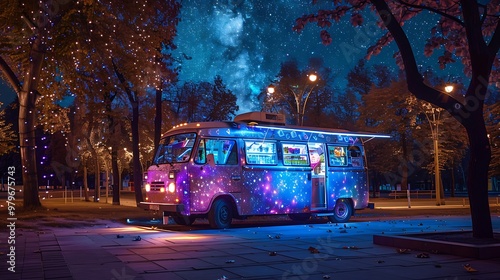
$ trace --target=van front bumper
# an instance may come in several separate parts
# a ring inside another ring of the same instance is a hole
[[[184,205],[182,204],[176,204],[160,203],[144,202],[139,203],[139,207],[146,210],[157,211],[161,211],[171,213],[180,213],[184,211]]]

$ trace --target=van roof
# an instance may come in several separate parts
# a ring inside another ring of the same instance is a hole
[[[318,140],[318,138],[331,137],[379,138],[390,138],[390,136],[376,133],[366,132],[357,132],[341,129],[286,125],[264,124],[255,124],[253,121],[248,123],[244,121],[237,122],[235,121],[217,121],[213,122],[199,122],[187,123],[179,125],[166,132],[163,136],[186,132],[197,132],[201,135],[208,136],[231,137],[261,138],[272,139],[311,141]]]

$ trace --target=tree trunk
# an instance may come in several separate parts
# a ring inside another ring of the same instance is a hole
[[[24,195],[23,202],[23,207],[25,210],[41,207],[38,192],[38,179],[36,153],[36,136],[35,132],[36,126],[36,110],[37,87],[40,75],[41,69],[45,54],[45,50],[40,33],[35,38],[31,49],[28,69],[25,69],[26,74],[22,88],[18,93],[19,103],[19,132],[20,150],[22,166],[23,190]]]
[[[41,207],[38,191],[38,179],[36,153],[35,124],[36,122],[35,93],[26,91],[23,90],[19,95],[19,131],[20,151],[22,167],[23,191],[24,195],[23,202],[23,209],[28,210]]]
[[[493,238],[493,232],[489,205],[488,186],[488,171],[491,158],[491,151],[488,140],[484,120],[482,114],[482,110],[479,112],[472,112],[470,117],[471,121],[467,122],[466,128],[469,139],[470,147],[470,158],[467,177],[467,188],[470,204],[472,222],[473,234],[474,238]]]
[[[143,201],[142,188],[142,175],[140,158],[139,143],[139,98],[136,92],[133,92],[128,86],[125,79],[118,69],[115,63],[113,61],[113,66],[116,74],[121,83],[123,84],[124,88],[132,107],[132,118],[131,125],[132,135],[133,157],[133,178],[136,201],[137,206],[138,204]]]
[[[454,166],[454,162],[452,158],[451,171],[451,197],[455,197],[455,188],[456,182],[455,177]]]
[[[94,202],[99,202],[100,194],[100,171],[99,160],[97,154],[97,152],[95,158],[96,168],[95,173],[95,177],[94,198]]]
[[[158,148],[159,142],[161,137],[162,129],[161,124],[162,126],[162,90],[157,88],[156,93],[155,107],[156,113],[155,111],[154,128],[155,126],[154,135],[154,151],[156,152]]]
[[[89,196],[88,178],[87,169],[86,164],[83,168],[83,179],[84,197],[85,201],[88,202],[90,201]]]
[[[403,155],[403,161],[401,166],[401,170],[398,171],[401,172],[401,190],[407,190],[408,188],[408,181],[409,167],[408,167],[411,163],[411,162],[408,155],[407,147],[406,132],[405,132],[401,134],[401,143]]]
[[[118,162],[117,147],[112,147],[111,156],[112,165],[113,181],[113,205],[120,205],[120,197],[121,183],[119,173]]]
[[[131,126],[132,134],[133,158],[133,178],[136,201],[136,205],[143,201],[142,190],[142,177],[140,157],[139,144],[139,104],[137,96],[136,96],[135,100],[130,100],[132,104],[132,113],[133,113]]]

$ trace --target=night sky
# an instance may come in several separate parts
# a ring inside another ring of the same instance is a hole
[[[212,81],[215,75],[220,75],[227,86],[237,95],[241,113],[251,110],[256,104],[256,95],[269,84],[279,71],[280,63],[290,59],[297,59],[301,68],[306,66],[310,57],[321,57],[325,61],[325,65],[332,68],[338,74],[334,81],[334,86],[341,90],[345,86],[347,73],[366,53],[366,49],[385,32],[375,26],[376,14],[366,14],[367,27],[353,28],[347,20],[331,26],[330,30],[333,40],[331,45],[325,46],[321,43],[319,34],[320,29],[313,24],[309,25],[300,35],[292,30],[296,18],[304,14],[316,12],[320,7],[311,5],[311,1],[303,0],[245,0],[203,1],[183,0],[182,19],[178,27],[178,35],[176,40],[178,57],[187,56],[193,59],[183,61],[180,77],[181,82],[188,81]],[[430,61],[422,56],[423,46],[431,28],[430,24],[437,19],[426,16],[423,22],[405,24],[404,28],[411,33],[410,39],[415,43],[415,50],[421,64],[437,66],[436,60]],[[382,54],[371,58],[369,65],[376,63],[385,63],[390,67],[396,69],[395,61],[392,57],[395,47],[393,42],[390,47],[383,50]],[[462,69],[455,69],[453,73],[460,73]],[[454,68],[460,68],[457,63]],[[446,71],[443,75],[450,74]]]
[[[317,11],[321,6],[312,6],[308,0],[211,0],[207,1],[183,0],[182,19],[178,26],[178,34],[175,42],[178,48],[174,56],[180,58],[190,57],[189,61],[183,59],[179,78],[181,83],[188,81],[206,81],[213,82],[214,75],[220,75],[227,87],[237,95],[241,113],[256,109],[256,95],[269,84],[279,71],[280,63],[290,59],[298,59],[300,68],[305,67],[310,57],[321,57],[325,61],[325,65],[332,68],[336,75],[333,86],[341,90],[346,85],[346,75],[359,59],[365,56],[366,50],[384,31],[374,27],[376,16],[368,13],[366,18],[367,27],[355,28],[346,21],[335,24],[329,29],[334,42],[328,46],[322,45],[319,35],[320,29],[311,23],[300,35],[292,30],[295,19],[305,14]],[[421,15],[419,23],[408,23],[403,27],[411,34],[410,39],[414,44],[414,50],[417,54],[418,62],[426,66],[437,66],[437,61],[424,58],[421,54],[432,23],[436,18],[427,17],[423,22]],[[393,42],[391,47],[384,49],[381,55],[372,57],[369,64],[386,63],[390,68],[397,69],[393,56],[395,48]],[[0,81],[1,101],[4,101],[7,93],[4,85]],[[455,62],[453,73],[461,73],[461,66]]]

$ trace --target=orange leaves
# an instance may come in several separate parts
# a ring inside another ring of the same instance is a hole
[[[328,31],[324,30],[322,30],[320,34],[322,42],[324,45],[328,45],[331,44],[332,40],[332,39]]]
[[[360,26],[362,25],[364,20],[362,15],[358,13],[354,13],[356,14],[352,14],[350,20],[352,25],[356,27],[356,26]]]

